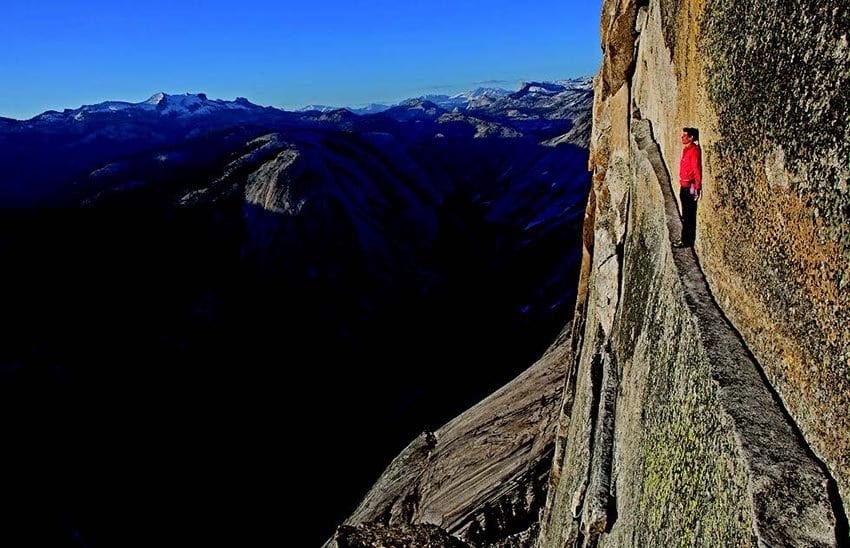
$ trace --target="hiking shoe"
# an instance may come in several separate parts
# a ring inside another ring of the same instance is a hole
[[[683,248],[690,247],[690,246],[681,240],[676,240],[676,241],[672,243],[672,247],[675,248]]]

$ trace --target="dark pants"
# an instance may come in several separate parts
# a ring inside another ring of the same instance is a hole
[[[697,201],[690,193],[690,188],[680,188],[680,198],[682,206],[682,226],[681,241],[687,245],[693,245],[695,238],[696,224]]]

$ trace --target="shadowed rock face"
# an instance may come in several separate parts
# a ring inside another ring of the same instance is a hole
[[[282,514],[299,524],[298,545],[319,545],[350,512],[392,456],[423,429],[435,429],[512,378],[543,352],[572,312],[581,223],[587,187],[586,150],[574,144],[570,114],[586,116],[591,96],[587,89],[542,96],[547,105],[534,114],[532,93],[518,107],[530,109],[516,125],[484,110],[407,122],[384,116],[357,117],[350,113],[252,114],[243,120],[209,117],[201,127],[153,112],[125,118],[61,119],[13,123],[2,137],[11,150],[39,143],[47,159],[55,142],[57,163],[41,171],[35,151],[1,167],[3,173],[25,174],[25,159],[34,170],[1,190],[25,203],[51,204],[60,208],[4,210],[0,216],[0,258],[9,266],[0,356],[4,410],[17,418],[10,434],[20,448],[11,467],[19,470],[5,494],[21,499],[3,535],[35,534],[39,543],[50,546],[80,537],[90,546],[161,544],[163,538],[186,544],[225,539],[240,545],[294,537],[279,527]],[[285,514],[295,498],[301,511]],[[533,476],[542,482],[545,465]]]
[[[474,546],[530,546],[536,538],[539,513],[545,499],[546,483],[555,443],[555,425],[563,384],[563,359],[569,348],[569,337],[564,335],[529,369],[484,400],[435,431],[423,433],[393,460],[345,524],[372,525],[379,524],[390,529],[407,527],[411,524],[433,524]],[[337,540],[332,540],[326,546],[344,546]]]
[[[849,543],[847,522],[847,418],[846,301],[839,274],[846,266],[847,123],[848,56],[835,57],[846,48],[848,6],[835,4],[706,1],[611,1],[603,5],[604,64],[596,80],[591,159],[593,179],[585,226],[584,257],[573,334],[575,351],[568,359],[567,381],[539,546],[845,546]],[[704,172],[695,250],[670,247],[680,234],[677,174],[682,126],[700,128]]]
[[[433,525],[411,525],[392,528],[388,528],[380,525],[366,526],[341,526],[336,533],[334,540],[339,548],[403,548],[415,546],[426,546],[434,548],[465,548],[470,546],[446,533],[438,527]]]

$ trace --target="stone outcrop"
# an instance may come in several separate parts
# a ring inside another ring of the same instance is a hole
[[[585,220],[582,275],[572,333],[574,352],[567,358],[567,380],[547,501],[538,546],[842,546],[848,543],[846,509],[850,494],[850,304],[847,291],[850,250],[848,98],[850,94],[850,56],[847,49],[848,5],[840,3],[702,0],[670,1],[605,0],[602,13],[603,66],[596,80],[591,159],[593,182]],[[673,249],[670,243],[680,236],[677,174],[683,126],[699,127],[703,152],[704,194],[699,206],[696,249]]]
[[[374,531],[388,538],[403,537],[412,525],[429,524],[473,546],[521,547],[531,545],[536,537],[539,512],[545,500],[546,484],[555,443],[554,434],[563,381],[563,360],[570,347],[568,336],[562,336],[537,363],[504,387],[436,431],[423,433],[416,439],[391,463],[354,512],[326,546],[348,546],[339,539],[349,537],[351,531]],[[409,546],[444,546],[435,544],[409,544]]]
[[[381,525],[364,525],[352,526],[344,525],[339,527],[334,537],[334,541],[339,548],[405,548],[417,546],[426,546],[432,548],[469,548],[468,544],[450,535],[435,525],[404,525],[396,527],[388,527]]]

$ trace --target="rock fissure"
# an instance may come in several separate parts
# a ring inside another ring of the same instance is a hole
[[[616,367],[613,354],[608,341],[598,363],[595,384],[597,383],[596,392],[594,428],[591,439],[591,460],[590,481],[582,513],[583,529],[589,540],[612,527],[615,514],[612,510],[611,479],[614,436],[614,426],[618,383]]]
[[[592,358],[590,381],[591,393],[590,418],[590,429],[588,437],[588,449],[589,457],[580,490],[580,495],[574,508],[574,514],[582,523],[588,496],[588,486],[593,476],[594,455],[597,447],[597,434],[599,423],[600,405],[603,381],[603,358],[602,354],[597,354]]]

